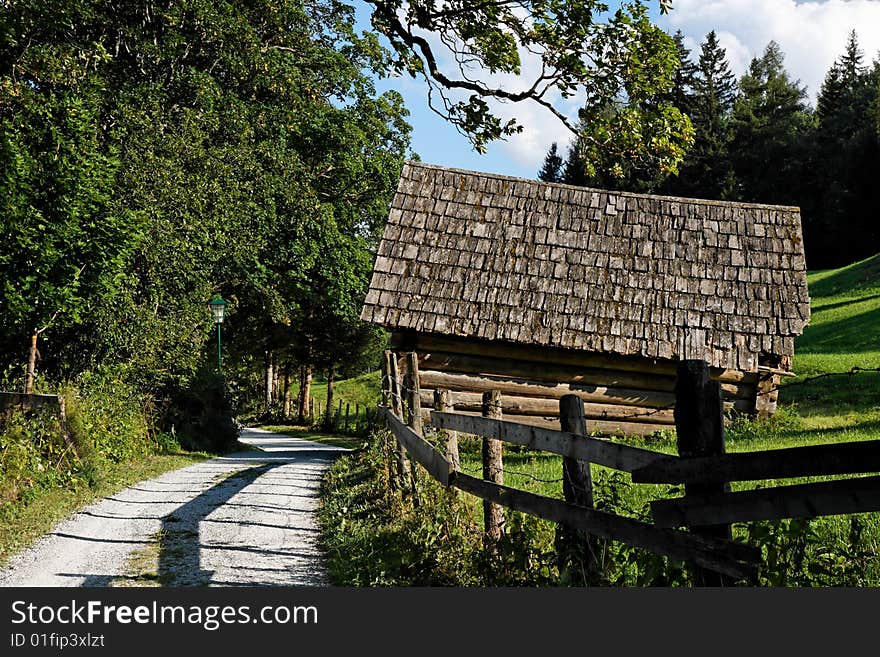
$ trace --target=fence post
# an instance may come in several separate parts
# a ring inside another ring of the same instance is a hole
[[[404,421],[403,406],[403,400],[401,394],[402,388],[398,364],[397,355],[393,352],[387,352],[389,362],[390,384],[390,388],[392,400],[392,412],[399,418]],[[404,491],[407,483],[410,479],[410,468],[405,449],[401,442],[396,439],[397,467],[397,471],[398,483]]]
[[[500,440],[483,437],[482,444],[483,478],[487,480],[500,485],[504,484],[503,475],[502,444]],[[505,522],[504,511],[500,505],[484,500],[483,504],[484,512],[484,523],[487,546],[491,549],[502,538]],[[483,393],[482,400],[482,413],[483,417],[500,419],[502,415],[500,398],[502,394],[497,390],[491,390]]]
[[[586,532],[559,526],[557,530],[557,549],[560,571],[566,568],[582,572],[585,578],[596,572],[598,551],[597,541]],[[569,457],[563,457],[563,495],[566,502],[580,506],[590,508],[594,507],[590,463]],[[562,431],[584,436],[587,434],[584,401],[579,397],[571,393],[560,398],[560,422]]]
[[[350,406],[350,402],[346,402],[345,410],[344,427],[344,431],[348,431],[349,426]]]
[[[678,364],[675,388],[676,401],[674,411],[678,452],[681,457],[717,456],[725,453],[723,398],[720,382],[711,380],[708,363],[701,360],[683,360]],[[694,565],[694,583],[698,586],[729,586],[733,584],[732,578]],[[729,483],[696,483],[685,485],[685,496],[726,493],[730,491]],[[732,536],[730,525],[714,525],[690,529],[694,533],[710,537],[730,540]]]
[[[410,352],[405,355],[405,384],[408,413],[407,424],[419,436],[423,435],[418,364],[418,357],[416,352]],[[414,506],[419,507],[419,500],[417,486],[417,468],[410,466],[410,483]]]
[[[454,470],[459,470],[460,462],[458,442],[458,434],[454,431],[445,431],[446,437],[446,457]],[[454,409],[450,399],[450,391],[446,389],[435,389],[434,394],[434,409],[439,412],[452,412]]]

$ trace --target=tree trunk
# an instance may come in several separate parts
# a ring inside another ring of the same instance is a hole
[[[35,365],[37,357],[37,346],[38,334],[34,333],[31,337],[29,352],[28,362],[24,392],[25,394],[29,394],[33,393],[34,380],[35,376]]]
[[[290,364],[288,361],[283,368],[283,415],[285,419],[289,419],[291,414]]]
[[[326,413],[324,423],[325,428],[329,430],[332,429],[333,417],[332,418],[333,410],[332,404],[333,400],[334,372],[334,368],[332,365],[328,368],[327,379],[327,394]]]
[[[273,390],[274,372],[273,368],[274,364],[273,359],[273,355],[271,351],[266,351],[266,361],[265,359],[266,367],[265,390],[265,403],[267,412],[271,408],[273,401]]]
[[[310,394],[311,390],[312,370],[310,365],[301,367],[299,407],[299,422],[303,424],[310,415],[310,402],[311,398]]]
[[[282,368],[277,357],[273,357],[273,399],[275,402],[283,405],[283,398],[281,380]]]

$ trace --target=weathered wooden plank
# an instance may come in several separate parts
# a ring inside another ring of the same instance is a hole
[[[599,563],[600,548],[587,532],[576,530],[560,525],[557,529],[556,540],[557,552],[561,571],[567,568],[573,568],[588,573],[594,572]],[[590,508],[594,508],[593,489],[590,462],[565,456],[562,460],[563,498],[565,502],[578,506]],[[587,435],[587,427],[583,400],[574,395],[566,395],[560,401],[560,425],[563,432],[576,435]]]
[[[567,394],[573,394],[587,402],[606,404],[616,404],[668,409],[674,406],[675,398],[673,393],[648,390],[609,387],[601,385],[589,385],[562,383],[555,381],[543,381],[536,379],[520,379],[507,376],[491,376],[445,372],[421,369],[420,374],[420,382],[423,388],[436,388],[457,391],[483,392],[487,390],[497,389],[504,394],[522,397],[536,397],[559,400]]]
[[[880,440],[808,446],[740,453],[731,453],[718,456],[691,458],[664,458],[633,472],[633,481],[648,483],[682,483],[716,481],[734,481],[880,472]]]
[[[456,472],[452,479],[452,485],[483,499],[487,499],[503,506],[596,535],[647,549],[680,561],[691,560],[704,567],[738,578],[748,577],[754,572],[751,563],[756,562],[760,555],[756,549],[731,542],[709,539],[693,534],[655,526],[635,520],[567,503],[561,500],[545,497],[499,485]]]
[[[719,382],[710,379],[708,363],[701,360],[682,360],[677,367],[675,416],[677,449],[680,457],[698,457],[724,455],[725,449],[724,424],[722,394]],[[693,496],[722,494],[730,490],[726,482],[700,482],[685,485],[685,491],[688,498]],[[698,586],[723,586],[731,584],[723,575],[707,571],[697,565],[694,572],[694,583]],[[696,533],[710,538],[732,540],[732,534],[730,524],[713,524],[692,530]]]
[[[590,423],[591,433],[608,436],[649,436],[659,431],[667,431],[674,430],[674,426],[643,423],[632,423],[620,421],[605,421],[592,419]],[[558,430],[559,426],[558,417],[531,416],[508,413],[505,417],[508,421],[551,430]],[[479,416],[479,414],[471,411],[455,410],[457,414],[469,416]],[[430,414],[423,410],[425,420],[430,422]]]
[[[485,418],[454,413],[431,412],[431,424],[437,428],[457,431],[474,435],[490,436],[505,442],[527,446],[537,450],[545,451],[580,460],[592,462],[612,468],[629,472],[649,464],[666,455],[652,451],[595,438],[556,430],[550,430],[509,421]]]
[[[443,455],[391,412],[384,408],[384,414],[388,427],[412,458],[426,469],[434,479],[445,485],[449,485],[451,471],[453,471],[450,464]]]
[[[460,465],[460,461],[458,439],[458,434],[454,431],[446,431],[446,457],[453,469],[458,470]],[[438,389],[434,391],[433,409],[439,412],[451,412],[454,410],[449,397],[449,391],[444,389]],[[430,421],[430,413],[428,413],[428,421]]]
[[[657,525],[667,527],[686,525],[694,526],[790,518],[809,518],[818,516],[880,511],[880,477],[872,476],[826,482],[793,485],[728,493],[721,495],[679,498],[651,502],[652,514]]]
[[[585,404],[585,412],[588,419],[618,420],[629,422],[646,422],[650,424],[674,424],[673,412],[669,409],[663,409],[621,405],[593,404]],[[548,417],[559,416],[559,400],[551,399],[503,395],[499,398],[503,414],[530,415]],[[458,392],[451,393],[451,403],[457,410],[478,410],[481,406],[483,393]],[[421,403],[427,407],[433,398],[431,390],[424,388],[421,392]]]
[[[399,366],[398,357],[395,352],[385,351],[389,360],[389,372],[391,379],[391,395],[392,399],[391,410],[394,415],[399,418],[403,417],[404,409],[403,389]],[[406,487],[411,481],[410,472],[410,465],[406,456],[406,449],[402,442],[398,439],[396,448],[397,456],[397,474],[398,482],[404,491]]]
[[[675,376],[676,361],[657,359],[650,359],[639,356],[627,356],[536,346],[511,344],[495,341],[484,341],[446,336],[422,334],[407,336],[404,341],[418,351],[441,351],[451,353],[468,354],[535,362],[542,364],[563,364],[605,369],[640,372],[650,371]],[[724,382],[747,382],[754,383],[757,379],[755,374],[730,369],[712,368],[712,378]]]
[[[569,384],[573,388],[572,393],[578,389],[591,392],[593,387],[630,389],[640,391],[673,393],[675,381],[674,376],[648,371],[644,372],[591,368],[566,364],[544,363],[443,352],[419,352],[421,370],[486,375]],[[754,383],[722,383],[722,388],[729,401],[748,402],[737,406],[738,410],[748,411],[753,403],[755,388]]]
[[[0,392],[0,410],[11,408],[19,408],[33,410],[46,406],[52,406],[60,408],[60,401],[61,397],[58,395],[11,392]]]

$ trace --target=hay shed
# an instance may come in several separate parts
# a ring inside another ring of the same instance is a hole
[[[713,377],[721,382],[726,407],[748,414],[769,415],[775,410],[778,379],[790,371],[795,337],[803,331],[810,315],[799,208],[667,197],[590,189],[408,162],[404,167],[379,247],[361,318],[391,330],[394,349],[418,352],[422,405],[430,408],[435,388],[449,389],[456,412],[479,412],[483,390],[500,389],[503,414],[510,420],[557,427],[558,399],[572,392],[584,399],[589,425],[599,431],[644,434],[672,427],[676,363],[683,358],[707,360]]]

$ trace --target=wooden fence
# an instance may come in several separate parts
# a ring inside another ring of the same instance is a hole
[[[416,354],[386,352],[383,370],[383,398],[380,410],[398,443],[397,470],[399,481],[413,481],[407,456],[418,463],[438,482],[483,498],[486,546],[501,538],[505,507],[558,523],[562,529],[616,540],[695,565],[695,583],[721,586],[753,575],[760,556],[757,549],[732,541],[730,523],[751,521],[880,511],[880,475],[731,492],[729,482],[880,472],[880,440],[811,446],[742,453],[725,453],[722,391],[718,382],[710,379],[708,365],[701,361],[683,361],[678,366],[675,390],[675,419],[678,455],[670,455],[590,436],[584,416],[583,400],[572,394],[560,399],[560,431],[502,420],[496,390],[483,393],[482,416],[450,412],[448,391],[435,390],[429,425],[446,433],[440,450],[424,438]],[[589,463],[630,473],[634,482],[684,485],[683,497],[651,501],[651,523],[593,509]],[[504,486],[502,443],[509,443],[562,456],[563,500]],[[472,477],[460,470],[457,437],[459,433],[482,436],[483,478]]]

